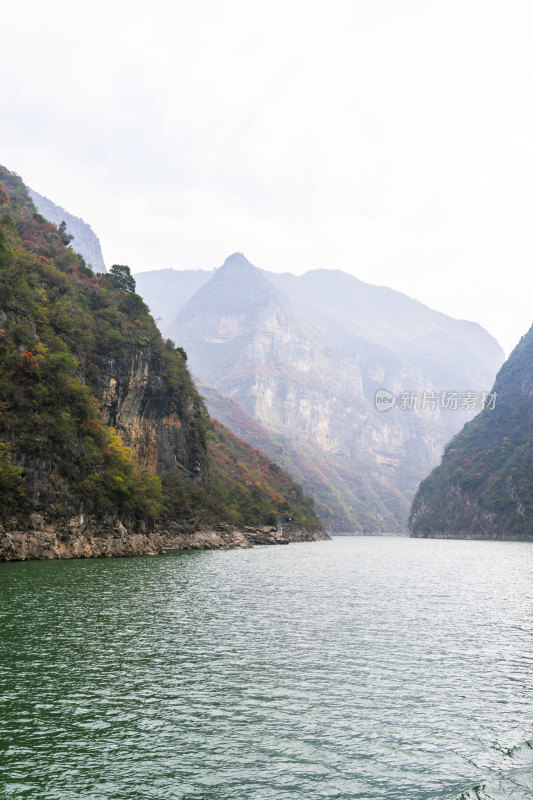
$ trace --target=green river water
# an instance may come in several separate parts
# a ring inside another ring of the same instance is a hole
[[[390,537],[339,537],[329,542],[258,548],[249,551],[181,552],[153,558],[0,564],[0,797],[16,800],[284,800],[474,800],[531,800],[533,793],[533,544],[426,540]]]

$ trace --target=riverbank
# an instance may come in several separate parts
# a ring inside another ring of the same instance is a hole
[[[488,532],[464,531],[426,532],[414,531],[410,533],[410,538],[429,539],[448,539],[461,540],[484,541],[528,542],[533,541],[533,532],[525,535],[522,531],[517,533],[508,531]]]
[[[13,561],[91,558],[111,558],[162,554],[167,550],[249,549],[255,545],[284,544],[295,542],[327,540],[330,536],[322,530],[312,530],[294,524],[281,527],[269,526],[256,527],[252,526],[237,527],[226,523],[206,525],[194,520],[175,522],[149,530],[143,528],[132,530],[116,519],[72,518],[65,524],[49,523],[40,515],[34,512],[24,521],[14,518],[0,528],[0,561]]]

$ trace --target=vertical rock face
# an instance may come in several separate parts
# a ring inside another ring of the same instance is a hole
[[[66,225],[66,232],[73,236],[72,249],[83,257],[87,264],[92,267],[93,271],[105,273],[106,269],[102,253],[99,239],[90,226],[80,218],[74,216],[42,195],[32,189],[28,189],[28,193],[41,215],[47,220],[58,226],[64,221]]]
[[[410,519],[411,536],[419,537],[533,540],[533,327],[522,339],[498,374],[487,407],[463,428],[447,446],[440,465],[422,482],[413,502]]]
[[[201,524],[230,527],[253,524],[253,530],[274,527],[280,512],[290,510],[304,527],[314,532],[322,526],[311,501],[285,471],[215,422],[211,422],[187,368],[185,350],[162,338],[126,267],[107,275],[95,275],[69,245],[64,233],[37,213],[20,178],[0,166],[0,533],[0,560],[130,555],[161,552],[166,524],[187,535]],[[239,536],[206,541],[201,546],[235,546]]]
[[[91,517],[95,525],[107,519],[112,528],[117,520],[134,530],[153,523],[167,508],[162,482],[153,476],[160,474],[182,490],[183,504],[199,491],[189,483],[203,484],[208,468],[206,432],[208,420],[203,401],[197,393],[180,352],[163,341],[142,299],[129,286],[120,286],[106,275],[96,276],[70,246],[67,237],[36,210],[21,179],[0,166],[0,363],[2,379],[0,389],[0,520],[11,531],[24,530],[30,513],[42,517],[45,525],[64,529],[69,519]]]
[[[422,410],[396,407],[382,414],[375,407],[375,392],[383,387],[398,397],[404,391],[437,396],[444,390],[486,390],[493,379],[501,352],[496,342],[478,326],[450,319],[396,293],[356,282],[354,290],[349,276],[331,274],[311,282],[311,288],[294,276],[275,276],[254,268],[242,254],[235,253],[206,281],[181,309],[168,334],[187,349],[192,372],[237,403],[280,440],[285,459],[284,463],[316,498],[320,516],[337,529],[392,530],[406,529],[409,504],[422,477],[436,464],[445,443],[474,412],[470,410],[446,411],[435,402]],[[358,291],[376,291],[360,302],[361,315],[371,299],[378,311],[385,301],[390,307],[376,318],[376,331],[372,331],[372,312],[366,312],[366,329],[351,318],[349,291],[355,292],[353,304],[357,309]],[[390,348],[384,345],[389,324]]]
[[[201,426],[202,408],[199,398],[192,395],[184,397],[171,390],[164,376],[160,354],[154,346],[131,347],[118,358],[100,355],[95,362],[103,420],[120,431],[125,443],[132,449],[140,466],[151,473],[177,473],[201,482],[207,472],[207,454]]]

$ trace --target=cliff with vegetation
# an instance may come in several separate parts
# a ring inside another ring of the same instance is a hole
[[[64,221],[66,235],[72,237],[71,245],[72,249],[83,257],[87,265],[91,267],[94,272],[106,273],[106,269],[99,240],[89,224],[82,219],[71,214],[63,208],[55,204],[51,200],[28,187],[28,193],[38,212],[48,221],[59,227]]]
[[[420,481],[439,460],[445,444],[476,411],[459,405],[453,410],[441,408],[441,393],[452,390],[478,392],[489,388],[504,356],[495,340],[477,324],[452,319],[388,288],[371,286],[339,271],[318,270],[302,276],[278,275],[257,269],[241,254],[235,253],[215,272],[175,272],[159,273],[149,295],[152,308],[166,334],[185,347],[193,375],[210,385],[205,394],[210,412],[237,430],[242,438],[267,449],[268,455],[292,474],[316,500],[318,513],[335,531],[406,531],[410,504]],[[387,389],[399,399],[395,407],[382,414],[375,407],[375,396],[378,389]],[[418,393],[419,407],[401,407],[402,392],[409,396]],[[174,297],[177,318],[169,325],[170,296]],[[420,408],[424,393],[435,400]],[[250,416],[262,429],[250,425]],[[165,287],[164,304],[159,297]],[[236,413],[236,404],[245,414]]]
[[[311,502],[286,474],[282,481],[266,479],[270,472],[257,453],[241,451],[228,432],[212,423],[189,374],[183,349],[163,340],[126,267],[115,265],[108,274],[96,276],[69,246],[69,236],[38,214],[21,179],[0,167],[0,558],[63,557],[161,552],[171,533],[176,547],[184,543],[179,537],[218,525],[272,526],[280,512],[289,506],[313,529],[321,528]]]
[[[413,502],[410,519],[411,535],[417,537],[522,540],[533,540],[533,327],[522,339],[498,374],[487,406],[447,445],[441,463],[421,484]]]

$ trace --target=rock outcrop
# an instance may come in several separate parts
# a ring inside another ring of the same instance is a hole
[[[119,352],[95,354],[93,373],[101,400],[101,413],[106,423],[119,431],[123,440],[134,452],[138,464],[150,473],[178,473],[199,482],[203,481],[208,469],[205,439],[201,423],[205,410],[196,392],[178,393],[166,381],[160,350],[151,344],[143,346],[128,345]]]
[[[157,532],[140,532],[125,527],[119,520],[111,518],[97,519],[93,517],[86,519],[78,517],[73,518],[63,525],[49,522],[40,514],[32,513],[28,518],[22,519],[12,518],[0,527],[0,561],[13,561],[59,559],[113,557],[160,554],[164,551],[161,535]]]
[[[158,524],[152,531],[129,529],[118,520],[110,517],[103,519],[75,517],[63,525],[48,523],[42,515],[33,512],[28,518],[12,518],[0,527],[0,561],[14,561],[93,558],[154,555],[162,554],[167,550],[211,550],[248,549],[258,545],[287,545],[291,542],[314,542],[331,538],[322,530],[310,530],[298,525],[283,526],[283,530],[274,526],[246,526],[239,528],[228,523],[218,523],[206,525],[194,520],[175,522],[163,526]]]
[[[66,225],[66,233],[74,238],[71,243],[72,249],[83,257],[86,263],[96,272],[106,273],[106,269],[99,240],[89,224],[85,223],[84,220],[71,214],[42,195],[32,189],[28,189],[29,194],[40,214],[47,220],[58,226],[64,221]]]
[[[257,545],[286,545],[292,542],[312,542],[329,540],[330,536],[323,529],[309,529],[302,525],[294,524],[279,526],[248,526],[238,527],[225,523],[212,526],[201,526],[191,528],[179,523],[173,523],[163,533],[163,542],[166,549],[247,549]]]
[[[413,502],[410,519],[411,536],[419,537],[533,541],[533,327],[522,339],[499,372],[484,410],[464,426],[463,430],[447,444],[441,463],[421,484]]]

